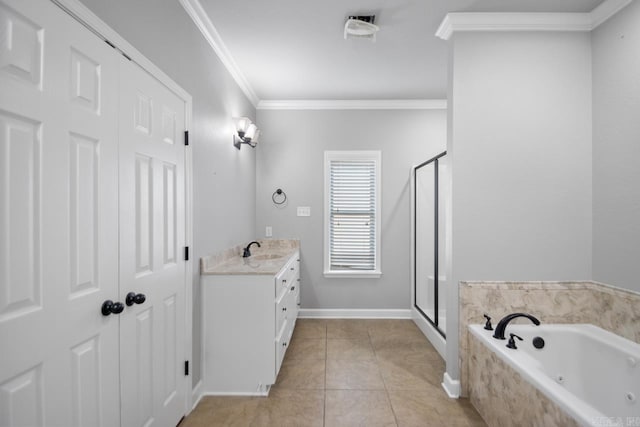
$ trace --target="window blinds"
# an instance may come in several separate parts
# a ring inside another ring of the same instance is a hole
[[[331,160],[330,165],[330,249],[330,269],[335,270],[374,270],[376,266],[376,229],[377,225],[376,210],[376,160],[370,160]]]

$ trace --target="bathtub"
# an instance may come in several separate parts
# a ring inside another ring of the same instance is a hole
[[[516,340],[517,350],[506,348],[507,341],[492,338],[493,331],[484,330],[482,325],[469,325],[470,332],[501,359],[565,412],[581,426],[640,426],[640,345],[590,324],[552,324],[536,326],[512,324],[507,327],[505,335],[508,339],[510,332],[523,337],[523,341]],[[538,349],[533,346],[534,337],[543,337],[545,347]]]

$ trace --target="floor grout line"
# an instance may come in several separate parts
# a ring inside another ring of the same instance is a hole
[[[374,358],[376,362],[376,366],[378,370],[383,383],[385,393],[395,421],[396,426],[399,426],[399,421],[390,398],[389,392],[386,381],[379,364],[380,362],[378,358],[376,350],[373,344],[371,333],[369,331],[369,336],[370,344],[373,350],[374,354]]]
[[[390,407],[395,420],[396,426],[399,426],[399,421],[392,403],[390,398],[389,391],[385,389],[385,393]]]

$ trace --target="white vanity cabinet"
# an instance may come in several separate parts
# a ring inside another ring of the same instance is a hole
[[[274,273],[265,273],[259,261],[246,260],[255,263],[257,274],[202,274],[202,307],[204,351],[203,393],[211,395],[266,395],[271,385],[275,383],[283,359],[290,342],[298,314],[300,295],[299,252],[295,251],[289,258],[280,260],[284,265]]]
[[[276,359],[276,377],[279,370],[286,351],[289,345],[293,332],[298,313],[300,297],[300,288],[299,259],[297,255],[289,260],[289,261],[276,277],[275,282],[275,288],[276,302],[275,315],[276,345],[275,349]]]

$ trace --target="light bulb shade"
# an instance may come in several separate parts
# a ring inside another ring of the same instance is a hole
[[[252,123],[250,119],[246,117],[239,117],[237,118],[233,118],[234,122],[235,129],[235,133],[233,136],[233,145],[239,150],[242,144],[246,144],[252,147],[255,147],[259,137],[260,131],[258,130],[256,125]]]
[[[246,133],[247,129],[251,123],[250,119],[246,117],[237,117],[239,118],[234,118],[235,124],[235,129],[238,134],[242,133]]]
[[[250,123],[246,129],[244,136],[244,139],[247,140],[253,140],[254,137],[256,133],[257,129],[256,125],[252,123]]]
[[[254,145],[258,143],[260,134],[260,130],[258,129],[257,129],[252,139],[252,142]]]

